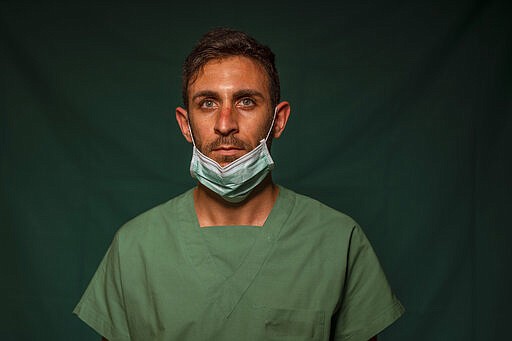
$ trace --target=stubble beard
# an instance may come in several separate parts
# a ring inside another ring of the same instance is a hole
[[[213,159],[218,163],[224,163],[228,164],[232,162],[241,157],[242,156],[237,156],[225,155],[218,158],[213,158],[212,153],[215,149],[223,145],[238,148],[244,151],[243,155],[253,150],[259,143],[262,139],[266,138],[268,132],[271,127],[273,117],[272,115],[267,123],[258,133],[259,138],[256,145],[254,146],[246,142],[239,139],[234,135],[221,136],[212,142],[208,143],[204,145],[198,141],[197,145],[200,151],[205,155]]]

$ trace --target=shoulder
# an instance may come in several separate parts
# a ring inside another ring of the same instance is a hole
[[[122,225],[116,233],[115,239],[120,243],[127,244],[140,243],[145,241],[158,239],[175,231],[175,226],[180,224],[179,220],[186,216],[187,206],[192,198],[192,189],[191,189],[138,215]]]
[[[311,232],[324,234],[337,235],[342,235],[349,237],[353,230],[360,227],[352,217],[333,208],[313,198],[300,194],[288,189],[281,187],[283,195],[293,202],[293,208],[289,218],[291,224],[295,225],[299,225],[301,229],[311,230]]]
[[[327,222],[330,221],[335,221],[341,225],[351,227],[357,225],[356,221],[350,216],[315,199],[295,192],[282,186],[281,189],[285,195],[292,197],[295,202],[294,205],[294,213],[303,216],[307,216]]]

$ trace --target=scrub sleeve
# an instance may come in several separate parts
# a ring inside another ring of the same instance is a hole
[[[115,341],[130,340],[129,332],[125,310],[119,258],[117,234],[113,241],[80,301],[73,312],[75,314],[98,333],[110,341]]]
[[[335,316],[335,340],[358,340],[365,341],[375,336],[401,316],[406,311],[392,292],[384,273],[370,244],[360,227],[356,225],[352,231],[348,253],[348,263],[345,286],[341,298],[341,308]]]

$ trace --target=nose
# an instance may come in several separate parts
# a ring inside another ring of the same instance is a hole
[[[217,116],[214,129],[215,129],[215,132],[221,135],[226,136],[237,133],[238,131],[237,113],[231,105],[222,107]]]

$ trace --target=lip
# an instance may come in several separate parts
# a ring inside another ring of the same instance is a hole
[[[229,156],[238,154],[242,149],[237,147],[231,146],[221,146],[214,149],[213,148],[213,152],[223,155]]]

